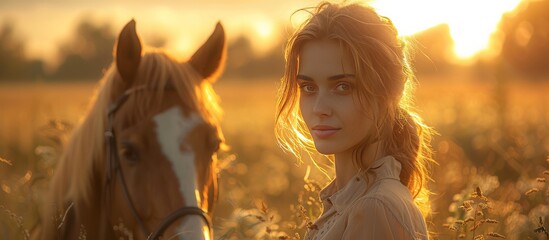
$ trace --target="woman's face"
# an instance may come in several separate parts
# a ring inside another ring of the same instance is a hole
[[[304,45],[300,53],[299,68],[297,78],[300,90],[299,104],[302,116],[313,138],[317,151],[323,154],[350,154],[356,145],[369,135],[373,127],[372,114],[365,111],[356,99],[356,82],[361,80],[355,78],[355,69],[351,56],[344,51],[337,42],[326,40],[310,41]]]

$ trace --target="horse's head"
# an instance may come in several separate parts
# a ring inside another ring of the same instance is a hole
[[[208,223],[216,193],[216,153],[223,139],[218,123],[218,109],[217,100],[211,86],[224,62],[225,48],[225,36],[222,26],[218,23],[213,33],[208,39],[187,62],[179,62],[158,50],[144,51],[133,20],[122,29],[115,47],[115,63],[117,72],[113,76],[106,120],[106,158],[103,175],[105,179],[103,201],[106,205],[102,214],[108,221],[106,228],[116,227],[115,234],[124,236],[125,229],[132,230],[134,239],[144,239],[152,234],[162,235],[167,238],[178,236],[182,239],[208,239],[210,236]]]

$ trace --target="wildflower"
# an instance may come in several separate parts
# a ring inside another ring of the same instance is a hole
[[[263,201],[261,201],[261,206],[262,204],[261,209],[261,211],[266,214],[268,212],[268,208],[265,202]]]
[[[472,210],[472,204],[475,202],[471,200],[466,200],[468,201],[464,201],[462,204],[462,206],[458,207],[464,209],[465,211],[469,211]]]
[[[474,218],[470,217],[468,218],[464,221],[464,223],[468,223],[469,222],[474,221]]]
[[[481,234],[482,235],[478,235],[474,237],[474,240],[485,240],[484,236]]]
[[[544,224],[543,219],[540,215],[539,220],[539,227],[534,230],[535,233],[545,233],[545,234],[549,240],[549,233],[545,227]]]
[[[476,188],[476,192],[477,196],[482,197],[483,197],[482,191],[481,191],[480,187],[477,186]]]
[[[500,222],[494,219],[490,219],[488,218],[483,220],[485,221],[483,222],[490,223],[496,223],[496,224]]]
[[[530,194],[538,192],[540,190],[537,188],[531,188],[533,189],[529,189],[525,194],[526,195],[530,195]]]
[[[488,204],[484,203],[479,203],[479,205],[478,205],[482,211],[483,210],[490,208]]]
[[[494,232],[490,232],[485,235],[492,237],[501,238],[505,239],[506,237],[500,234]]]
[[[12,164],[9,160],[3,159],[5,158],[0,157],[0,162],[4,163],[11,166]]]
[[[482,223],[483,222],[479,221],[477,222],[476,222],[474,226],[470,228],[470,231],[473,231],[477,229]]]
[[[265,218],[262,216],[258,215],[254,215],[256,219],[262,222],[266,222]]]

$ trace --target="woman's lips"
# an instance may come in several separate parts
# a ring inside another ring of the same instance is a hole
[[[339,131],[341,129],[335,127],[324,125],[317,125],[312,128],[312,134],[318,138],[324,139],[330,137]]]

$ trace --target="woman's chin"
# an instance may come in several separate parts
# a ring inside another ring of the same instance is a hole
[[[316,144],[315,146],[318,153],[325,155],[330,155],[334,154],[335,150],[333,147],[329,146],[325,146],[322,144]]]

